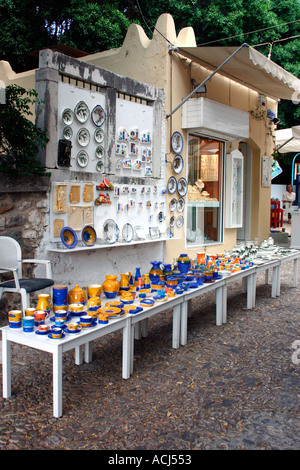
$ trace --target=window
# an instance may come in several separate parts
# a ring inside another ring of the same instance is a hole
[[[200,245],[208,245],[222,242],[222,190],[223,152],[224,144],[219,141],[192,135],[189,135],[188,156],[188,187],[186,243],[189,247]]]

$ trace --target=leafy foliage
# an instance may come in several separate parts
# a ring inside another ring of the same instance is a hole
[[[32,116],[31,107],[36,102],[37,96],[35,90],[27,90],[16,85],[11,85],[6,88],[6,103],[0,105],[0,171],[4,173],[8,173],[12,176],[28,176],[34,174],[45,174],[45,170],[41,165],[39,157],[39,149],[45,146],[48,140],[46,136],[46,132],[38,127],[30,121],[27,116]]]

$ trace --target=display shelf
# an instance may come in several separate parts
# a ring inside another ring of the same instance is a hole
[[[213,201],[193,200],[188,200],[187,203],[188,206],[195,207],[218,207],[220,206],[220,202],[218,201]]]
[[[153,239],[135,240],[131,242],[117,242],[112,244],[106,243],[102,243],[98,242],[92,246],[77,246],[72,249],[60,247],[50,246],[47,249],[48,252],[61,253],[71,253],[85,251],[91,251],[100,249],[104,249],[118,247],[127,247],[135,245],[143,244],[148,243],[163,242],[171,240],[177,240],[180,238],[170,237],[172,238],[162,237],[161,238]]]

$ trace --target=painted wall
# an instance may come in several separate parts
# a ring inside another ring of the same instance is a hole
[[[165,90],[165,115],[171,112],[192,90],[192,78],[198,83],[209,75],[211,71],[182,57],[175,51],[169,54],[169,44],[164,37],[176,46],[196,46],[195,38],[193,29],[189,27],[182,29],[177,36],[173,19],[170,14],[164,14],[158,20],[151,41],[146,35],[142,27],[138,25],[130,25],[123,44],[120,48],[84,57],[80,62],[85,62],[91,66],[87,73],[91,77],[95,76],[97,67]],[[267,237],[269,233],[269,202],[271,195],[271,188],[265,188],[261,186],[261,155],[269,155],[272,151],[272,140],[266,129],[265,123],[250,116],[249,121],[249,129],[250,135],[248,141],[252,150],[251,225],[251,239],[257,237],[261,240]],[[205,97],[246,112],[256,109],[258,93],[220,75],[216,75],[208,82]],[[184,148],[182,156],[185,160],[185,170],[187,166],[187,133],[181,129],[182,121],[181,108],[163,122],[165,136],[165,180],[172,174],[171,163],[173,156],[170,146],[171,135],[175,131],[180,130],[184,139]],[[168,242],[166,248],[158,244],[156,257],[171,262],[180,252],[186,252],[184,227],[180,228],[175,227],[174,234],[174,239]],[[6,83],[19,83],[31,89],[35,86],[34,71],[16,75],[6,63],[0,62],[0,78]],[[236,242],[236,229],[225,229],[224,234],[224,244],[221,249],[231,248]],[[78,254],[78,262],[75,267],[70,265],[70,271],[74,271],[74,279],[78,276],[81,270],[81,256]],[[276,112],[277,102],[267,97],[267,106]],[[226,153],[238,147],[238,142],[226,143]],[[208,247],[207,252],[220,252],[220,245]],[[99,262],[97,266],[107,263],[106,257],[99,253]],[[46,90],[40,89],[43,96],[46,92],[52,98],[51,87]],[[195,250],[188,250],[189,254],[194,257],[196,252],[203,249],[199,247]],[[57,139],[49,153],[55,156]],[[132,248],[134,254],[136,250],[138,260],[140,248]],[[113,270],[116,262],[112,260],[109,269]],[[122,266],[122,256],[118,258],[118,263]],[[55,125],[55,117],[48,124]],[[126,255],[123,264],[125,270],[126,260]],[[171,198],[168,194],[167,206]],[[66,70],[70,66],[66,61]],[[93,260],[91,265],[94,271]],[[48,60],[45,55],[44,61]]]

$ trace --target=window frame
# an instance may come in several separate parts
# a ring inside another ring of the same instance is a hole
[[[219,225],[218,236],[219,240],[211,243],[206,243],[204,240],[203,243],[195,244],[188,242],[186,237],[187,233],[188,209],[188,199],[187,197],[185,224],[185,245],[187,249],[196,249],[199,247],[207,247],[220,245],[224,244],[224,232],[225,196],[225,167],[226,145],[226,141],[220,139],[213,136],[202,134],[195,132],[187,132],[187,163],[186,176],[188,182],[189,166],[189,139],[195,137],[199,139],[207,139],[215,141],[220,143],[220,154],[219,156],[221,160],[220,165],[219,183],[220,185],[219,192],[220,190],[219,213]]]

